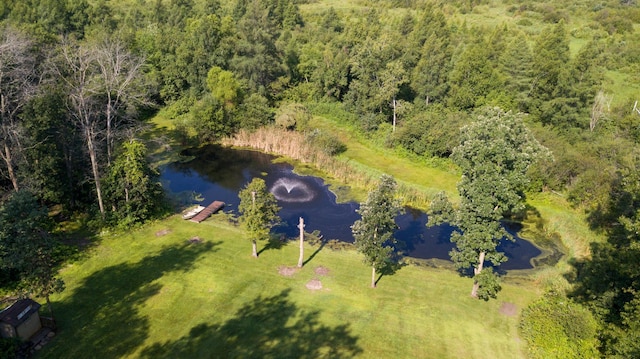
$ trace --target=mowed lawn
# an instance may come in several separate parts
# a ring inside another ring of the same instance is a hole
[[[224,216],[217,215],[200,224],[190,223],[176,215],[127,234],[105,235],[86,258],[64,268],[61,273],[66,283],[66,291],[52,298],[59,329],[54,340],[39,352],[39,358],[315,358],[321,357],[396,358],[522,358],[525,344],[517,338],[518,311],[539,295],[533,287],[520,287],[504,284],[498,299],[486,302],[469,298],[472,281],[448,270],[406,266],[393,275],[382,276],[376,289],[369,288],[370,270],[356,251],[305,246],[305,267],[290,274],[283,269],[296,267],[299,252],[297,242],[263,250],[258,259],[252,258],[250,243],[239,228],[227,223]]]

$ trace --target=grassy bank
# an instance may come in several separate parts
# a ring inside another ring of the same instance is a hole
[[[401,358],[515,358],[522,357],[522,343],[516,339],[517,311],[538,295],[533,289],[506,284],[497,301],[483,302],[469,298],[471,281],[452,272],[411,266],[402,268],[395,275],[382,277],[376,290],[369,288],[369,270],[356,252],[306,246],[305,258],[310,259],[303,268],[288,275],[282,268],[295,265],[299,251],[295,243],[263,251],[258,259],[251,258],[249,244],[239,229],[216,217],[197,225],[174,216],[129,234],[105,237],[89,258],[65,267],[62,273],[68,287],[62,294],[52,297],[60,328],[57,337],[39,354],[40,358],[84,357],[90,354],[94,358],[137,357],[160,358],[214,358],[235,357],[288,358],[320,357]],[[322,289],[307,289],[311,280],[318,280]]]

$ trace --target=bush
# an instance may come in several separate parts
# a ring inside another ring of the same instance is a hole
[[[312,115],[308,108],[302,104],[298,103],[290,103],[281,106],[276,112],[275,122],[277,126],[287,130],[302,129],[306,126],[311,119]]]
[[[20,347],[20,340],[16,338],[0,338],[0,358],[18,358],[18,351]]]
[[[317,148],[327,155],[334,156],[346,151],[346,145],[333,135],[319,130],[320,129],[315,129],[305,135],[307,141],[313,146]]]
[[[598,325],[592,315],[588,310],[564,297],[553,295],[548,295],[527,307],[523,311],[519,327],[522,337],[527,341],[529,358],[592,358],[598,356],[597,348],[598,344],[596,337]]]

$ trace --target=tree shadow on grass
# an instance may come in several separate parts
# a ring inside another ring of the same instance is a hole
[[[155,281],[170,272],[186,272],[192,269],[194,262],[204,253],[211,252],[218,243],[206,242],[198,244],[185,244],[163,248],[159,253],[147,257],[136,263],[122,263],[102,269],[87,277],[69,299],[60,303],[53,303],[58,326],[58,335],[55,341],[43,350],[43,357],[59,358],[64,357],[72,358],[91,357],[118,358],[134,352],[148,336],[149,324],[148,319],[139,314],[139,308],[146,300],[160,292],[161,286]]]
[[[396,254],[392,256],[391,260],[386,263],[384,267],[379,270],[379,275],[375,282],[376,286],[380,280],[385,276],[390,276],[396,274],[399,270],[408,265],[407,263],[402,260],[402,256],[396,253]]]
[[[315,250],[303,263],[303,267],[304,266],[308,263],[313,260],[316,255],[324,248],[327,243],[327,241],[321,239],[320,241],[320,245]]]
[[[157,359],[166,358],[271,358],[275,359],[300,358],[351,358],[363,351],[357,344],[358,338],[352,335],[348,323],[332,327],[320,323],[318,310],[310,312],[299,309],[289,298],[289,290],[285,290],[271,297],[258,297],[238,310],[235,317],[221,324],[200,324],[193,328],[187,336],[171,341],[155,344],[143,350],[141,357]]]
[[[259,250],[257,254],[259,255],[268,250],[278,250],[280,249],[286,244],[287,240],[285,237],[278,235],[270,235],[269,238],[264,246]]]

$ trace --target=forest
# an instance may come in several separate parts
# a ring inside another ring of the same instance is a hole
[[[526,1],[522,0],[237,0],[231,1],[207,0],[0,0],[0,294],[7,297],[26,292],[46,299],[64,289],[56,271],[78,253],[65,240],[70,222],[85,232],[126,231],[175,213],[175,204],[166,197],[158,178],[157,150],[174,146],[185,148],[226,141],[236,136],[272,127],[301,135],[327,156],[338,158],[350,145],[331,132],[308,125],[313,116],[331,117],[376,147],[423,165],[458,175],[464,171],[453,159],[465,133],[460,130],[494,109],[520,116],[529,131],[551,154],[528,167],[525,193],[557,196],[582,217],[598,241],[583,240],[589,255],[566,258],[570,268],[559,274],[571,284],[552,288],[522,311],[519,328],[533,358],[551,357],[549,353],[565,353],[569,357],[640,357],[640,345],[640,161],[640,8],[635,0]],[[151,120],[161,112],[172,130],[160,134]],[[523,209],[503,214],[511,220],[521,220],[527,213]],[[566,340],[553,341],[557,329]],[[558,316],[567,319],[565,324],[553,323]]]

